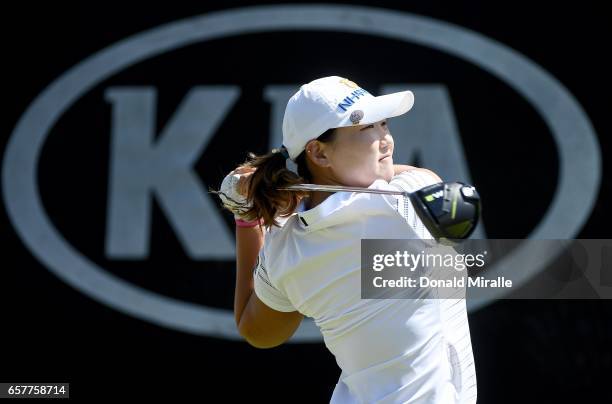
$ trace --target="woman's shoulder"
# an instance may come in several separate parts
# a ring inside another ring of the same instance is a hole
[[[297,212],[295,212],[289,216],[281,217],[277,217],[278,226],[271,226],[266,229],[265,241],[270,242],[286,233],[290,232],[290,229],[295,225],[295,221],[297,218]]]

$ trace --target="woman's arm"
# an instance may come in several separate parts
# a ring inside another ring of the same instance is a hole
[[[264,243],[264,234],[263,229],[259,226],[253,227],[236,227],[236,263],[237,267],[234,303],[234,310],[236,325],[239,326],[241,317],[246,306],[254,289],[253,280],[253,269],[256,263],[258,254]]]
[[[394,164],[394,175],[397,175],[403,172],[408,171],[409,171],[417,168],[412,166],[406,165]]]
[[[261,348],[273,347],[281,344],[291,337],[301,322],[303,316],[298,312],[283,312],[274,310],[263,303],[254,292],[254,286],[253,271],[257,262],[258,255],[264,243],[265,231],[260,225],[252,227],[236,227],[236,259],[237,267],[234,306],[235,319],[239,332],[251,345]],[[237,185],[239,194],[245,195],[248,187],[248,178],[255,169],[248,167],[239,167],[231,173],[242,174]]]
[[[397,175],[403,172],[413,170],[417,170],[425,172],[429,174],[440,182],[442,182],[442,180],[437,174],[430,170],[424,168],[420,168],[412,166],[406,165],[401,165],[397,164],[395,165],[394,166],[394,175]]]
[[[271,309],[260,300],[254,292],[253,277],[253,270],[256,264],[258,254],[264,243],[264,233],[262,227],[257,226],[253,227],[236,227],[237,267],[236,286],[234,304],[235,320],[240,333],[252,346],[260,348],[269,348],[277,346],[283,343],[292,336],[303,318],[302,314],[296,311],[292,312],[283,312]]]

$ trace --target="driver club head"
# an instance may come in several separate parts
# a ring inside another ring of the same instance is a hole
[[[428,186],[409,194],[410,199],[416,212],[433,237],[437,239],[444,239],[454,243],[467,238],[471,235],[478,223],[481,212],[481,203],[479,195],[473,186],[459,182],[444,182]]]

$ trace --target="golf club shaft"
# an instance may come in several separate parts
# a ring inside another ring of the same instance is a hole
[[[378,189],[374,189],[362,187],[355,187],[336,185],[303,184],[298,184],[283,188],[279,188],[280,190],[301,191],[309,191],[332,192],[357,192],[370,193],[381,194],[400,195],[409,196],[411,193],[404,191],[399,191]]]

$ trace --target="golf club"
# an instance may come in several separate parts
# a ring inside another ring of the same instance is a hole
[[[441,182],[423,188],[413,192],[365,188],[366,187],[354,187],[335,185],[299,184],[280,189],[286,190],[303,191],[338,192],[356,192],[380,194],[400,195],[409,198],[417,214],[431,234],[436,239],[461,240],[469,237],[477,225],[481,211],[480,198],[474,186],[459,182]]]

